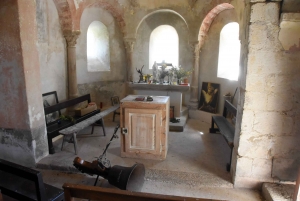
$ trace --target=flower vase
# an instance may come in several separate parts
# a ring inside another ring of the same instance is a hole
[[[181,83],[181,79],[177,79],[177,84],[180,85]]]
[[[188,84],[188,78],[184,78],[183,81],[184,84]]]

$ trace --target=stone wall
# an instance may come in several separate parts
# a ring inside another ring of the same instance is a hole
[[[246,67],[243,71],[241,82],[241,97],[238,112],[238,126],[242,130],[236,129],[235,146],[233,157],[232,173],[234,176],[234,183],[236,187],[259,188],[261,187],[262,182],[285,181],[294,181],[296,178],[297,170],[300,164],[299,147],[297,144],[299,132],[299,126],[297,126],[297,120],[299,120],[299,78],[300,74],[299,63],[299,52],[287,53],[279,40],[280,25],[279,27],[280,7],[280,2],[254,2],[246,6],[251,9],[248,43],[248,56],[243,55],[243,60]],[[243,53],[247,53],[246,48]]]
[[[67,96],[67,85],[66,52],[66,42],[64,36],[63,38],[61,27],[59,21],[58,14],[57,10],[53,1],[37,1],[38,10],[37,20],[38,34],[39,38],[38,43],[38,48],[40,63],[40,71],[41,79],[42,93],[45,93],[53,91],[57,91],[59,101],[66,100]]]
[[[0,55],[1,59],[0,64],[0,120],[0,157],[9,161],[28,166],[34,166],[36,162],[48,154],[45,122],[43,116],[43,111],[40,81],[40,73],[38,53],[36,45],[36,41],[38,40],[36,22],[36,6],[34,0],[26,1],[16,1],[4,0],[0,2]]]

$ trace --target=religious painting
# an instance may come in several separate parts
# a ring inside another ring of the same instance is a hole
[[[217,113],[218,100],[219,98],[220,84],[213,83],[207,82],[203,82],[202,85],[200,100],[199,105],[199,110],[205,111],[211,113]]]
[[[118,96],[115,96],[111,97],[111,102],[113,106],[115,105],[119,105],[120,104],[119,101],[119,97]]]

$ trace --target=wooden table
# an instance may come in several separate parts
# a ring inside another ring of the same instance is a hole
[[[170,99],[168,96],[152,96],[154,101],[146,101],[146,95],[144,101],[136,101],[135,98],[141,95],[129,95],[120,101],[120,113],[121,141],[121,156],[124,157],[136,158],[151,159],[162,160],[166,158],[168,147],[169,117]]]

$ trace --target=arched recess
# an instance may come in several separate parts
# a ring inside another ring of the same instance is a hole
[[[116,0],[105,0],[100,2],[96,0],[88,0],[80,2],[77,8],[75,7],[74,0],[53,0],[55,4],[58,11],[60,23],[63,31],[67,30],[69,31],[76,30],[80,30],[80,20],[83,12],[85,8],[90,7],[99,7],[104,9],[111,13],[112,15],[117,21],[121,29],[122,33],[124,33],[125,29],[125,22],[123,18],[124,10]]]
[[[169,25],[173,27],[177,31],[179,39],[179,62],[184,68],[191,69],[192,67],[193,54],[188,42],[189,34],[188,27],[186,21],[176,12],[164,9],[165,10],[159,10],[147,15],[139,24],[136,34],[136,41],[134,45],[133,54],[133,63],[134,69],[131,69],[135,72],[137,70],[134,68],[141,68],[144,64],[143,73],[148,74],[152,74],[152,69],[149,69],[149,41],[152,31],[156,28],[161,25]],[[133,79],[136,80],[138,79],[138,73],[133,73]]]
[[[172,10],[168,9],[159,9],[161,10],[157,10],[150,13],[144,16],[136,28],[135,33],[135,37],[136,39],[136,35],[138,30],[140,26],[144,21],[146,19],[152,15],[159,13],[169,12],[174,14],[181,18],[184,22],[186,25],[188,31],[188,25],[185,19],[178,13]]]
[[[124,63],[126,63],[125,51],[125,47],[123,45],[123,35],[121,31],[115,18],[109,12],[102,8],[98,7],[87,7],[82,14],[80,26],[81,33],[77,41],[76,61],[77,69],[77,80],[79,85],[82,85],[86,83],[96,83],[101,81],[124,80],[124,77],[126,68],[124,68]],[[110,59],[106,61],[110,64],[110,71],[106,71],[88,72],[87,67],[88,63],[87,56],[87,37],[88,29],[90,25],[93,21],[98,21],[102,23],[106,26],[108,33],[108,43],[109,49],[107,53],[110,54]]]
[[[123,35],[125,31],[125,25],[126,25],[123,17],[124,13],[124,11],[123,9],[118,2],[119,1],[113,0],[103,0],[101,1],[97,0],[85,0],[87,1],[83,1],[77,6],[79,6],[77,10],[74,22],[74,28],[76,29],[80,29],[80,22],[83,12],[86,9],[84,8],[94,7],[98,7],[103,9],[109,12],[115,19],[117,21],[121,31],[122,31]]]
[[[190,101],[189,107],[195,109],[196,109],[199,102],[199,67],[199,60],[201,60],[199,57],[200,51],[205,41],[205,37],[206,37],[212,23],[218,14],[225,10],[234,9],[232,5],[227,3],[223,3],[223,4],[218,5],[211,10],[205,17],[200,27],[199,33],[198,36],[198,43],[194,48],[195,57],[194,64],[194,70],[192,75],[191,86]]]

